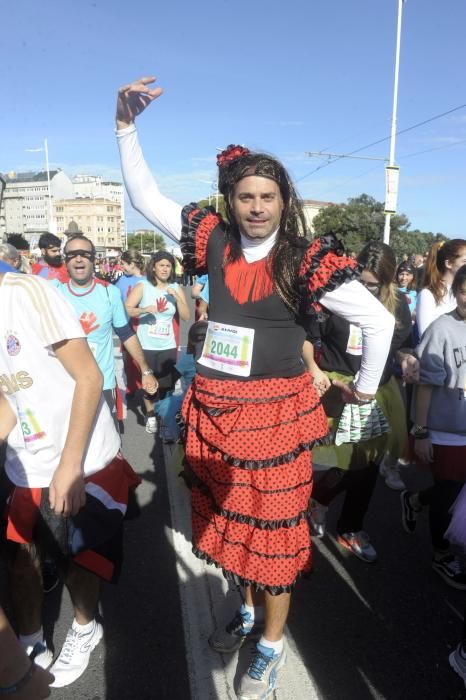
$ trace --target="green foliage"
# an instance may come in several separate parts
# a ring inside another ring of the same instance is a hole
[[[7,237],[7,242],[12,245],[18,250],[29,250],[30,247],[28,242],[22,234],[9,234]]]
[[[128,249],[133,250],[134,249],[143,253],[149,254],[153,252],[166,249],[166,245],[164,237],[160,233],[150,232],[139,233],[128,234]]]
[[[226,216],[225,211],[225,207],[223,195],[219,195],[218,200],[218,212],[225,220]],[[205,207],[209,205],[208,199],[203,199],[198,203],[201,208]],[[217,203],[216,197],[212,194],[210,204],[215,210],[216,206],[216,201]]]
[[[359,253],[369,240],[383,240],[384,223],[385,219],[384,210],[384,205],[365,193],[358,197],[349,199],[347,204],[333,204],[321,211],[314,219],[313,224],[317,235],[322,235],[328,233],[335,233],[343,242],[347,251]],[[425,253],[432,243],[437,240],[443,240],[447,238],[440,233],[434,234],[415,230],[409,231],[410,222],[405,214],[397,214],[391,216],[390,227],[390,244],[399,259],[404,255],[421,254]]]

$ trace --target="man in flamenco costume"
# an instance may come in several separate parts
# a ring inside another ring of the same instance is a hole
[[[312,487],[312,447],[327,435],[327,420],[312,379],[301,358],[307,320],[324,307],[361,327],[364,339],[361,371],[355,385],[345,390],[345,399],[356,403],[373,399],[386,358],[393,330],[393,319],[377,300],[357,281],[356,262],[346,257],[340,242],[330,235],[309,241],[305,236],[306,224],[298,198],[284,166],[269,155],[231,146],[218,156],[219,188],[225,199],[226,221],[212,209],[191,204],[183,208],[161,194],[145,162],[133,120],[163,92],[151,86],[155,79],[147,76],[123,87],[118,92],[117,133],[124,179],[132,205],[168,237],[181,243],[186,271],[209,275],[210,293],[209,324],[196,375],[182,407],[186,428],[186,457],[192,483],[193,552],[221,569],[226,577],[244,590],[244,602],[231,622],[213,633],[209,644],[220,653],[236,651],[251,633],[263,630],[248,668],[240,682],[237,696],[243,700],[263,700],[273,694],[279,669],[285,664],[286,652],[283,636],[289,608],[291,591],[298,577],[311,569],[311,541],[308,520],[308,505]]]

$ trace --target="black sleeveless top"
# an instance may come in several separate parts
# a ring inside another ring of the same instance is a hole
[[[302,306],[305,311],[300,318],[286,305],[271,285],[269,293],[254,301],[250,298],[238,301],[225,281],[225,270],[224,261],[227,244],[226,226],[220,216],[210,207],[201,210],[193,203],[183,209],[181,245],[185,269],[192,273],[201,274],[209,272],[209,321],[255,329],[250,377],[241,377],[209,368],[197,363],[197,373],[210,378],[246,380],[298,376],[305,371],[302,354],[307,325],[319,309],[318,299],[327,291],[334,289],[343,282],[357,277],[356,264],[344,256],[341,245],[332,235],[316,239],[303,251],[304,255],[299,272],[298,287],[305,300]]]

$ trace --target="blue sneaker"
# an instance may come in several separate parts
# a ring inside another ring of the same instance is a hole
[[[263,627],[260,623],[256,624],[250,613],[246,612],[242,606],[235,614],[235,615],[225,628],[220,628],[215,631],[208,640],[211,648],[220,653],[232,653],[238,650],[247,638],[251,636],[253,629],[256,636],[261,634]]]
[[[276,688],[278,671],[284,666],[286,659],[286,651],[284,647],[281,653],[277,654],[270,648],[258,643],[249,666],[248,670],[241,680],[237,696],[239,700],[265,700],[273,695]]]
[[[449,662],[451,666],[455,671],[462,679],[466,688],[466,656],[463,652],[462,646],[460,643],[450,655],[449,658]]]

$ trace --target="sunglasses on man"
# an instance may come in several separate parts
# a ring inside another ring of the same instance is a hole
[[[93,262],[95,259],[95,255],[92,251],[86,250],[78,249],[73,251],[65,252],[64,256],[66,263],[77,257],[81,257]]]

